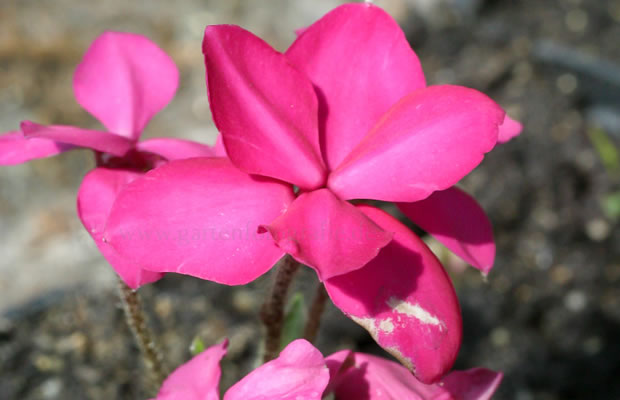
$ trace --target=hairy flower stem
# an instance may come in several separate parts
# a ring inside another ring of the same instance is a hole
[[[156,394],[167,375],[163,363],[161,353],[148,326],[147,318],[142,309],[141,301],[137,292],[129,287],[119,278],[119,293],[123,306],[127,323],[131,330],[140,350],[143,360],[146,365],[149,372],[149,381],[147,385],[150,394]]]
[[[323,284],[319,281],[314,298],[309,311],[308,318],[304,330],[304,338],[312,344],[315,340],[319,330],[321,318],[325,308],[328,295]]]
[[[279,353],[286,302],[289,289],[294,277],[300,266],[300,264],[287,254],[282,260],[277,268],[275,280],[270,295],[263,305],[260,313],[260,317],[266,329],[265,344],[264,362],[267,362],[277,357]]]

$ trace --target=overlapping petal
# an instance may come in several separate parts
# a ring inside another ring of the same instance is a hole
[[[499,129],[498,138],[498,143],[505,143],[512,139],[520,134],[523,128],[522,124],[506,115],[504,122],[500,125]]]
[[[145,37],[137,34],[114,32],[106,32],[98,37],[89,48],[76,70],[73,83],[75,96],[79,104],[99,120],[109,131],[136,141],[144,127],[153,116],[169,103],[176,92],[179,76],[176,66],[170,57],[155,44]]]
[[[77,203],[78,214],[84,226],[93,239],[102,254],[123,280],[131,288],[136,289],[142,285],[156,281],[162,277],[162,273],[143,270],[139,265],[119,255],[109,244],[102,240],[103,232],[114,201],[119,193],[126,184],[140,177],[141,173],[134,171],[118,169],[96,168],[86,175],[79,189]]]
[[[463,87],[444,85],[418,90],[407,96],[388,111],[370,132],[336,169],[330,176],[328,186],[343,199],[356,199],[365,198],[390,201],[411,202],[423,199],[434,191],[446,189],[452,186],[481,162],[484,154],[492,149],[497,141],[499,124],[503,121],[504,111],[494,102],[482,93]]]
[[[503,374],[482,368],[477,368],[465,371],[453,371],[446,376],[437,384],[428,385],[420,382],[407,370],[402,366],[391,361],[375,356],[347,351],[341,351],[326,358],[327,365],[330,370],[330,388],[335,394],[336,398],[363,400],[400,400],[404,399],[415,400],[488,400],[495,391],[501,380]]]
[[[219,400],[219,382],[221,374],[221,369],[219,363],[225,354],[228,342],[224,341],[223,343],[213,346],[197,355],[188,362],[176,369],[164,382],[155,400]]]
[[[154,138],[146,140],[140,141],[135,146],[137,150],[156,154],[170,161],[180,159],[199,157],[216,157],[218,155],[215,149],[209,146],[193,141],[175,138]]]
[[[12,131],[0,135],[0,165],[14,165],[26,162],[31,160],[53,156],[73,148],[71,145],[56,142],[52,140],[39,138],[26,138],[21,131]]]
[[[132,182],[120,193],[109,218],[104,238],[122,255],[153,271],[181,273],[220,283],[232,285],[248,283],[267,271],[284,253],[269,236],[257,234],[258,226],[269,223],[286,211],[294,196],[292,188],[288,185],[265,178],[254,178],[235,168],[229,160],[224,158],[195,158],[173,161],[147,173],[144,177]]]
[[[503,378],[503,373],[490,370],[483,368],[474,368],[464,371],[454,371],[447,375],[442,381],[443,387],[451,393],[458,400],[490,400],[497,389]]]
[[[340,6],[327,14],[302,32],[286,53],[293,64],[310,78],[316,89],[319,100],[319,115],[323,153],[329,168],[336,168],[347,155],[387,111],[404,96],[417,89],[425,87],[425,80],[419,60],[409,45],[404,34],[395,20],[380,8],[370,4],[357,3]]]
[[[302,263],[314,267],[322,281],[360,268],[375,257],[383,247],[387,245],[391,239],[391,234],[384,230],[349,203],[338,199],[327,188],[301,194],[293,203],[286,212],[263,228],[269,231],[280,248]]]
[[[446,390],[436,384],[430,385],[423,384],[414,377],[411,372],[401,365],[383,358],[361,353],[354,353],[346,350],[331,355],[325,359],[331,376],[330,387],[337,398],[361,400],[401,400],[405,399],[414,400],[440,400],[439,396],[447,394]],[[446,397],[442,400],[452,400]]]
[[[309,80],[289,63],[284,55],[277,52],[261,39],[237,26],[220,25],[206,27],[203,45],[205,58],[209,99],[214,121],[221,133],[228,155],[235,165],[248,173],[277,178],[307,189],[319,188],[325,181],[325,171],[320,155],[318,125],[318,108],[316,96]]]
[[[330,378],[329,372],[321,353],[307,341],[300,339],[292,342],[281,352],[278,358],[267,363],[256,369],[230,388],[224,396],[224,400],[317,400],[321,399]]]
[[[27,121],[21,122],[21,129],[25,137],[32,138],[44,139],[75,146],[92,149],[98,151],[107,153],[118,156],[124,156],[133,146],[133,142],[127,138],[106,132],[84,129],[71,126],[52,125],[46,126]]]
[[[485,274],[489,272],[493,265],[495,254],[495,246],[491,224],[485,212],[473,198],[458,188],[454,187],[445,190],[435,192],[425,200],[409,203],[398,203],[399,209],[416,224],[433,236],[441,243],[468,263],[480,270]]]
[[[462,334],[462,324],[458,302],[451,282],[437,259],[421,240],[394,218],[382,211],[369,206],[357,206],[360,210],[385,230],[394,233],[393,240],[379,252],[378,256],[361,269],[325,281],[325,286],[334,304],[357,323],[366,328],[380,346],[397,358],[414,373],[418,379],[425,383],[432,383],[441,378],[452,366],[460,345]]]

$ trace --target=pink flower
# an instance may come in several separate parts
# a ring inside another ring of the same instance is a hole
[[[178,72],[174,63],[166,53],[145,37],[127,33],[107,32],[98,37],[92,44],[75,72],[73,85],[76,98],[80,105],[94,116],[106,127],[106,131],[97,131],[68,126],[44,126],[28,121],[22,122],[21,131],[11,132],[0,136],[0,165],[10,165],[54,155],[77,147],[95,150],[98,167],[85,176],[78,195],[78,213],[84,225],[105,257],[130,287],[134,288],[160,278],[162,273],[144,270],[128,264],[108,245],[101,240],[107,216],[118,191],[127,183],[142,175],[144,170],[152,168],[166,160],[199,156],[210,156],[219,154],[207,146],[197,143],[178,139],[158,138],[138,142],[141,132],[150,119],[172,99],[178,86]]]
[[[306,29],[283,55],[259,38],[236,26],[207,26],[203,44],[211,109],[229,158],[199,158],[171,162],[124,187],[112,209],[103,237],[123,256],[150,271],[182,273],[229,285],[246,284],[266,272],[286,253],[317,271],[335,305],[370,332],[377,342],[406,365],[424,382],[435,382],[452,366],[461,342],[461,316],[454,290],[441,265],[421,240],[391,216],[371,206],[354,205],[348,200],[367,199],[397,202],[405,213],[458,254],[485,273],[491,268],[495,251],[490,223],[476,201],[452,186],[482,161],[483,155],[497,145],[505,112],[488,97],[472,89],[455,86],[427,87],[420,64],[396,22],[377,6],[357,3],[340,6]]]
[[[374,356],[346,351],[336,353],[324,359],[320,352],[305,340],[296,340],[287,346],[278,358],[259,367],[231,387],[224,395],[223,400],[318,400],[333,392],[338,399],[372,400],[376,399],[395,400],[488,400],[500,384],[503,374],[481,368],[451,372],[438,384],[426,385],[414,378],[407,369],[396,363]],[[155,400],[219,400],[220,361],[225,354],[227,342],[208,349],[177,369],[167,378]]]

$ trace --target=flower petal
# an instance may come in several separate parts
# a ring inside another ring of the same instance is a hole
[[[450,250],[467,262],[487,275],[493,265],[495,254],[495,246],[491,224],[484,211],[476,201],[466,193],[455,187],[441,191],[437,191],[424,200],[410,203],[397,203],[399,209],[412,221],[433,236]]]
[[[482,368],[476,368],[465,371],[454,371],[445,376],[441,382],[429,385],[420,382],[403,366],[383,358],[361,353],[354,353],[346,350],[331,355],[325,359],[327,365],[330,370],[330,388],[335,394],[336,398],[362,400],[372,400],[376,399],[393,400],[409,399],[422,400],[489,400],[501,381],[503,374]]]
[[[481,93],[467,88],[447,85],[431,87],[413,92],[389,110],[373,129],[330,176],[328,186],[343,199],[365,198],[390,201],[412,202],[423,199],[435,191],[451,187],[481,162],[484,154],[492,149],[497,142],[498,126],[503,120],[504,112],[497,104]]]
[[[497,372],[483,368],[474,368],[464,371],[454,371],[447,375],[442,381],[443,387],[451,393],[456,399],[463,400],[490,400],[497,389],[502,380],[503,376],[501,372]]]
[[[279,247],[299,261],[315,269],[321,281],[360,268],[377,255],[380,249],[387,245],[391,239],[391,234],[383,230],[348,202],[340,200],[327,189],[322,189],[302,194],[296,199],[286,212],[264,228],[272,235]]]
[[[135,289],[145,284],[159,280],[163,275],[162,273],[143,270],[138,264],[120,256],[110,245],[102,240],[103,232],[114,201],[119,193],[126,184],[142,176],[140,172],[118,169],[96,168],[86,175],[79,189],[77,203],[78,214],[84,226],[95,242],[102,254],[128,286]]]
[[[146,140],[140,141],[135,145],[137,150],[156,154],[170,161],[172,160],[199,157],[215,157],[216,153],[215,149],[204,144],[188,140],[172,138],[154,138]]]
[[[100,121],[110,131],[133,140],[138,138],[144,127],[153,116],[169,103],[174,96],[178,85],[179,73],[173,61],[161,48],[145,37],[137,34],[114,32],[105,32],[94,41],[77,67],[73,80],[74,92],[78,103]]]
[[[323,154],[329,167],[334,169],[362,139],[388,109],[410,92],[425,87],[425,80],[419,60],[410,47],[403,32],[394,19],[381,9],[373,5],[357,3],[340,6],[304,30],[286,53],[293,64],[310,78],[316,89],[319,97],[319,116]]]
[[[357,207],[385,230],[394,233],[393,241],[380,251],[379,255],[361,269],[325,281],[325,286],[334,304],[352,319],[369,331],[378,344],[409,368],[423,383],[433,383],[442,377],[451,367],[459,350],[462,334],[462,324],[458,302],[451,282],[437,259],[423,242],[396,219],[381,210],[368,206]]]
[[[153,271],[181,273],[224,284],[235,285],[248,283],[269,270],[284,254],[268,236],[256,234],[259,225],[270,222],[284,212],[294,196],[291,186],[272,180],[254,178],[237,169],[226,158],[193,158],[172,161],[147,173],[144,177],[133,182],[120,193],[109,218],[104,237],[120,254],[134,260],[145,268]]]
[[[329,380],[329,373],[322,354],[306,340],[300,339],[292,342],[281,352],[278,358],[267,363],[256,369],[230,388],[224,396],[224,400],[296,400],[300,399],[307,400],[320,400]]]
[[[12,131],[6,133],[0,134],[0,165],[14,165],[26,162],[35,159],[44,158],[59,154],[65,151],[73,149],[73,146],[62,143],[58,143],[52,140],[33,138],[26,138],[21,131]]]
[[[227,153],[235,165],[247,172],[280,179],[306,189],[313,189],[324,184],[326,175],[320,155],[318,131],[318,108],[316,96],[309,80],[290,65],[285,56],[277,52],[259,38],[237,26],[220,25],[206,27],[203,45],[207,74],[208,91],[211,109],[215,123],[222,134]]]
[[[423,400],[446,400],[451,399],[448,391],[436,384],[428,385],[420,382],[402,365],[386,359],[362,353],[351,353],[347,351],[342,351],[326,357],[326,362],[332,374],[330,381],[330,385],[337,398],[363,400],[400,400],[404,399]]]
[[[216,139],[216,141],[213,147],[215,154],[216,157],[228,157],[223,142],[222,136],[223,135],[219,134]]]
[[[513,119],[506,115],[504,122],[500,125],[499,129],[498,138],[498,143],[505,143],[517,136],[522,132],[523,127],[521,123]]]
[[[177,368],[163,383],[161,388],[155,400],[219,400],[219,382],[221,374],[220,361],[226,353],[228,342],[227,340],[220,344],[213,346],[193,357],[191,360]]]
[[[21,122],[21,129],[25,137],[51,140],[62,143],[86,148],[119,156],[125,155],[133,146],[133,142],[123,137],[107,132],[84,129],[71,126],[54,125],[46,126],[27,121]]]

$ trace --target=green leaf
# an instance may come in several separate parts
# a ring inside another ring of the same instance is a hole
[[[192,340],[192,341],[190,345],[190,351],[193,357],[199,354],[205,350],[205,345],[201,338],[197,336]]]
[[[302,337],[306,319],[304,298],[302,293],[298,292],[292,298],[288,305],[286,314],[284,318],[281,341],[281,347],[282,349],[294,340]]]
[[[602,207],[604,212],[607,217],[614,220],[620,218],[620,190],[606,195],[602,198],[601,203],[602,201]]]
[[[613,142],[604,130],[599,128],[592,128],[588,130],[588,135],[594,147],[609,175],[613,177],[618,177],[620,174],[620,156],[617,148]]]

